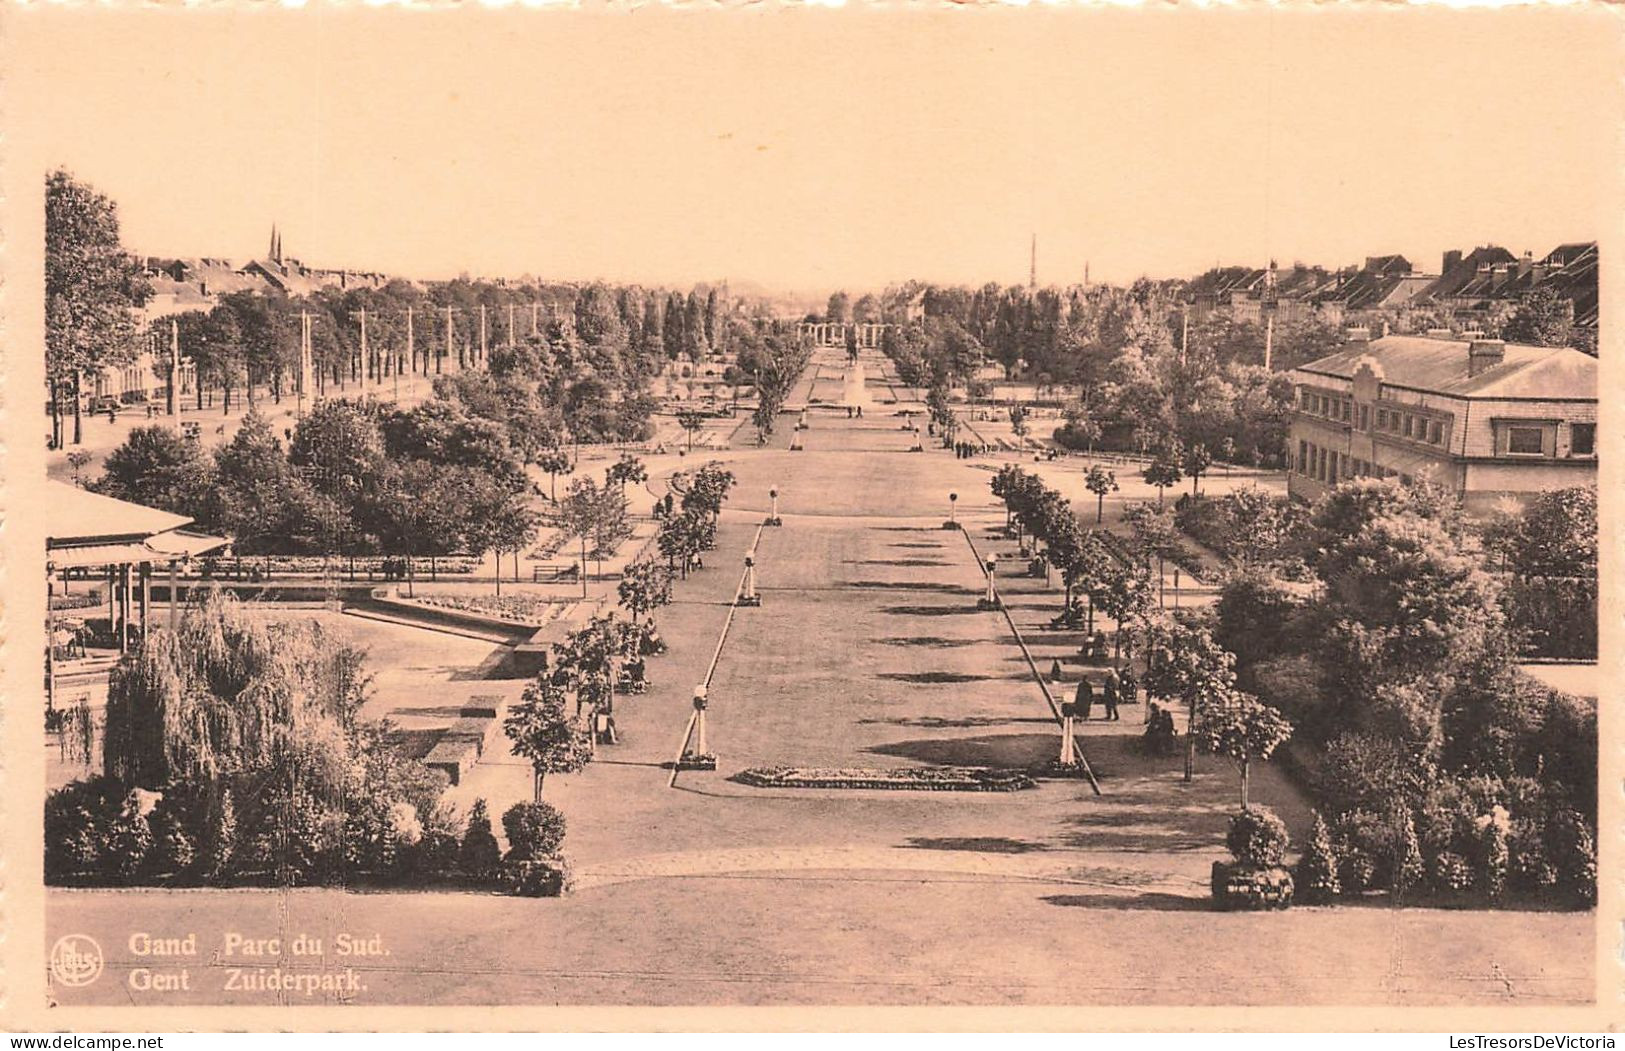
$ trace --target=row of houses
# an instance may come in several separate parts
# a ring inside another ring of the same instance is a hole
[[[1547,288],[1572,305],[1575,326],[1594,331],[1598,324],[1598,250],[1596,242],[1561,244],[1537,261],[1528,250],[1520,257],[1499,246],[1483,246],[1466,253],[1456,249],[1444,252],[1437,272],[1422,272],[1402,255],[1369,256],[1361,266],[1334,270],[1308,265],[1214,268],[1188,284],[1187,295],[1197,319],[1219,308],[1228,308],[1238,320],[1260,323],[1268,312],[1284,323],[1316,314],[1334,325],[1367,318],[1388,317],[1402,328],[1412,321],[1424,329],[1445,318],[1457,332],[1482,327],[1499,314],[1510,312],[1532,289]]]
[[[312,267],[284,253],[280,232],[273,226],[266,255],[243,263],[216,257],[188,258],[145,257],[142,264],[152,293],[140,313],[139,324],[144,331],[155,320],[186,313],[211,310],[222,296],[244,291],[298,297],[312,295],[324,289],[382,288],[391,278],[377,272]],[[84,395],[93,407],[115,402],[131,404],[160,400],[167,395],[167,369],[155,367],[159,361],[168,361],[166,352],[145,349],[131,363],[86,378]],[[195,368],[183,357],[177,377],[179,396],[195,392]]]
[[[143,261],[153,295],[143,310],[146,322],[175,314],[210,309],[221,295],[245,291],[301,297],[329,288],[382,288],[390,278],[377,272],[312,267],[284,254],[280,232],[273,226],[267,255],[241,264],[222,258],[181,259],[150,257]]]

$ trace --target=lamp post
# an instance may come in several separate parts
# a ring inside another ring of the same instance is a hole
[[[999,609],[999,599],[996,592],[995,578],[997,563],[997,554],[990,554],[986,557],[984,566],[987,580],[987,588],[985,596],[978,603],[979,608],[986,610]]]
[[[1060,765],[1064,767],[1071,766],[1076,762],[1074,746],[1074,720],[1076,713],[1076,706],[1074,702],[1068,701],[1062,703],[1060,708],[1063,719],[1062,726],[1062,736],[1059,759]]]
[[[956,516],[956,507],[958,496],[957,492],[950,492],[948,496],[950,505],[950,514],[949,518],[943,525],[943,529],[956,530],[959,528]]]
[[[693,697],[692,704],[696,714],[695,753],[699,757],[708,754],[705,713],[708,707],[707,687],[702,684],[697,686]]]
[[[753,548],[744,556],[745,570],[742,589],[736,605],[741,606],[761,606],[761,598],[756,589],[755,572],[755,549]]]
[[[776,486],[770,488],[769,492],[771,503],[770,515],[764,524],[768,526],[777,527],[782,525],[782,520],[779,515],[778,508],[778,501],[779,491]]]

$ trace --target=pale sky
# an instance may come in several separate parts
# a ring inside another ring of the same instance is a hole
[[[313,264],[375,269],[421,277],[500,274],[684,284],[721,277],[807,292],[871,288],[912,277],[947,282],[1026,281],[1030,233],[1038,233],[1040,281],[1112,280],[1194,274],[1217,261],[1343,264],[1394,251],[1435,272],[1442,249],[1492,242],[1541,255],[1560,242],[1611,237],[1620,218],[1604,209],[1620,165],[1620,18],[1601,12],[1292,12],[823,9],[591,13],[529,10],[408,12],[310,9],[243,13],[12,9],[7,110],[11,188],[60,163],[119,200],[128,245],[143,254],[250,256],[264,252],[271,221],[280,223],[287,252]]]

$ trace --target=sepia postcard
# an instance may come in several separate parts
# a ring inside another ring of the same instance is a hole
[[[884,1029],[1611,1031],[1621,1018],[1619,492],[1618,329],[1625,21],[1613,6],[910,4],[212,5],[10,3],[0,14],[0,176],[4,848],[2,1025],[14,1030]]]

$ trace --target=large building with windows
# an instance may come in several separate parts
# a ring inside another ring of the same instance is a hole
[[[1393,336],[1371,339],[1368,331],[1356,329],[1340,351],[1292,370],[1296,400],[1289,426],[1289,493],[1311,501],[1339,482],[1356,477],[1427,479],[1456,491],[1469,511],[1487,511],[1537,492],[1596,482],[1597,359],[1573,349],[1516,345],[1496,339]]]

